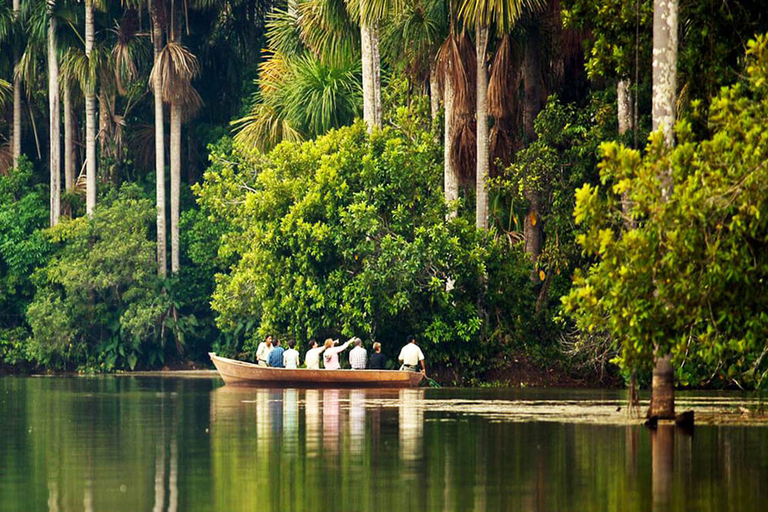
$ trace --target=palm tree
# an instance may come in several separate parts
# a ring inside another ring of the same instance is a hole
[[[544,0],[464,0],[460,14],[469,25],[475,25],[475,38],[477,75],[476,112],[477,134],[476,183],[476,228],[486,230],[488,221],[488,197],[486,187],[486,180],[490,169],[488,118],[488,77],[487,58],[489,27],[495,23],[498,32],[502,34],[510,32],[514,26],[526,11],[531,11],[541,6]]]
[[[59,221],[61,205],[60,187],[61,157],[60,122],[59,71],[57,36],[57,19],[55,13],[56,4],[55,0],[48,0],[48,75],[49,113],[50,147],[49,161],[50,181],[50,226],[55,226]]]
[[[353,26],[343,5],[319,0],[315,2],[306,2],[286,11],[276,9],[269,16],[267,32],[269,59],[260,64],[258,86],[249,114],[232,123],[237,131],[236,139],[256,146],[264,152],[283,140],[295,141],[320,135],[333,128],[352,123],[360,111],[361,96],[360,87],[360,63],[355,53]]]
[[[96,134],[96,79],[91,72],[85,85],[86,142],[86,211],[88,215],[92,215],[96,205],[96,179],[97,175]],[[85,0],[85,55],[88,61],[89,69],[94,70],[92,60],[95,38],[95,28],[93,16],[93,0]]]
[[[385,17],[397,15],[402,9],[403,4],[402,0],[359,0],[362,68],[363,116],[368,126],[368,132],[372,131],[374,126],[382,127],[381,72],[380,60],[379,24]]]
[[[13,115],[12,144],[13,166],[17,168],[19,159],[21,155],[21,118],[22,100],[21,95],[22,91],[20,75],[14,71],[13,86]],[[13,11],[16,24],[16,31],[19,31],[18,25],[20,17],[20,0],[13,0]],[[14,44],[13,52],[14,58],[14,65],[18,66],[20,58],[18,45]]]
[[[676,113],[678,33],[678,17],[679,7],[678,0],[655,0],[653,22],[653,64],[652,123],[654,131],[662,130],[667,146],[674,145],[674,128]],[[652,382],[652,395],[648,415],[666,419],[674,418],[674,376],[668,354],[657,354]],[[667,200],[672,192],[670,169],[662,173],[662,199]]]
[[[154,98],[155,161],[156,183],[156,197],[157,257],[158,273],[159,277],[165,277],[167,272],[166,210],[165,173],[165,150],[162,84],[162,77],[159,72],[152,75],[150,82]],[[149,0],[149,6],[152,28],[153,56],[153,65],[157,66],[163,46],[163,32],[157,4],[158,0]]]
[[[162,86],[161,94],[164,101],[170,104],[170,164],[171,186],[171,273],[176,274],[180,268],[179,247],[180,198],[181,152],[181,129],[183,117],[192,113],[200,107],[201,99],[190,83],[199,74],[200,68],[196,57],[178,41],[178,24],[172,24],[168,42],[160,53],[151,74],[153,85],[158,78]]]

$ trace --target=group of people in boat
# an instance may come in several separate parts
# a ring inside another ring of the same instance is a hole
[[[349,362],[352,370],[363,370],[367,369],[382,370],[386,369],[387,358],[382,352],[381,343],[377,342],[372,343],[373,354],[369,357],[361,339],[355,336],[345,343],[340,345],[338,339],[326,339],[322,346],[318,345],[317,341],[313,339],[309,341],[309,347],[304,358],[305,368],[317,370],[321,368],[321,361],[324,369],[336,370],[341,369],[339,355],[353,345],[349,353]],[[258,366],[278,368],[295,369],[302,367],[295,340],[288,341],[286,349],[281,345],[281,341],[268,334],[259,345],[256,352],[256,358]],[[401,350],[398,359],[401,370],[426,373],[424,355],[413,336],[408,336],[405,345]]]

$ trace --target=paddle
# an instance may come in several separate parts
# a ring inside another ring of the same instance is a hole
[[[428,385],[433,388],[441,388],[442,386],[436,381],[430,378],[425,374],[424,374],[423,378],[427,381]],[[404,363],[399,369],[402,372],[405,367]]]

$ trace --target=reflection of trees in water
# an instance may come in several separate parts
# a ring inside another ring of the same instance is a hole
[[[651,439],[652,465],[652,509],[655,511],[665,511],[669,509],[671,500],[671,492],[674,456],[675,434],[675,426],[672,424],[660,424],[657,428],[651,431],[650,435]]]

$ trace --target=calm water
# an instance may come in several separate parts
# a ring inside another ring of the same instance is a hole
[[[653,433],[642,427],[621,425],[623,414],[615,411],[623,396],[620,392],[528,390],[407,390],[390,392],[342,390],[253,390],[223,387],[217,379],[108,377],[100,378],[0,378],[0,511],[209,511],[301,511],[600,510],[768,510],[768,427],[697,427],[692,437],[670,428]],[[713,395],[697,395],[688,398],[707,400]]]

